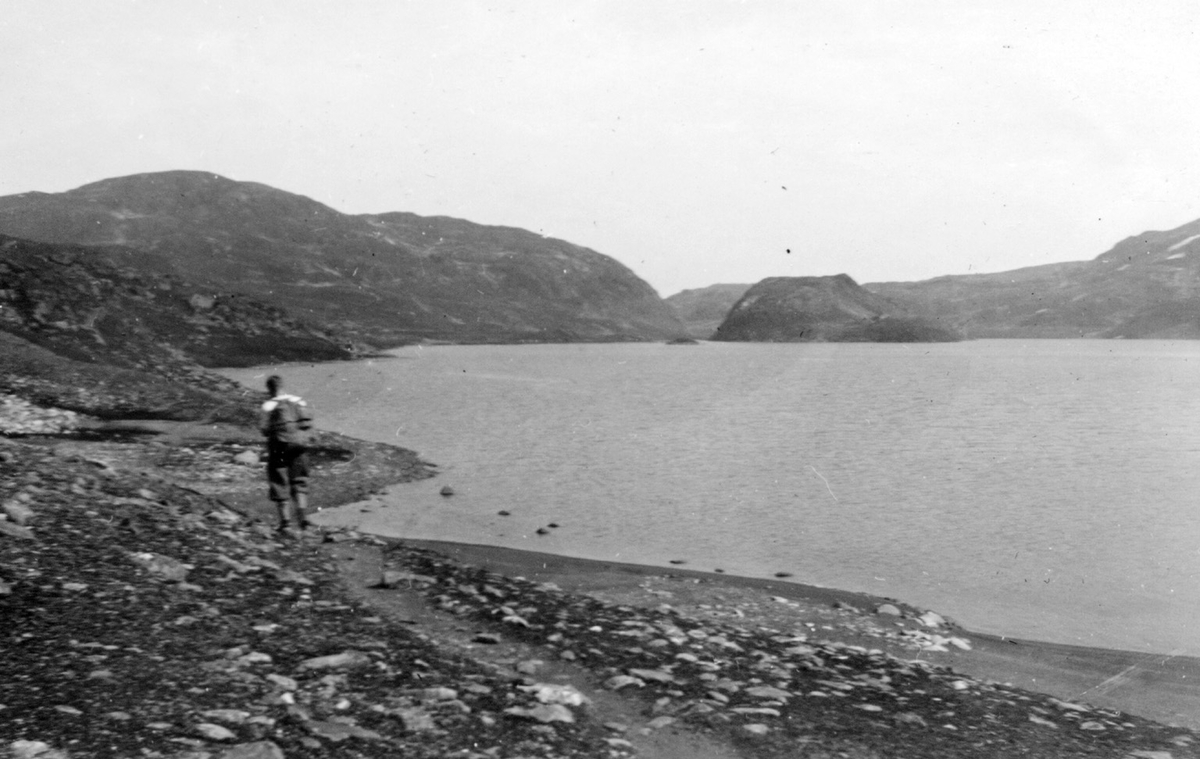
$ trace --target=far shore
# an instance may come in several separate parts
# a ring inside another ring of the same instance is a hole
[[[1065,645],[978,633],[955,627],[949,634],[968,637],[972,649],[943,652],[895,650],[870,639],[842,639],[848,643],[881,648],[903,658],[921,659],[973,677],[992,680],[1052,695],[1070,703],[1076,701],[1115,709],[1179,726],[1200,730],[1200,658]],[[458,561],[501,574],[554,583],[566,591],[584,593],[616,593],[635,590],[650,578],[670,578],[688,583],[757,596],[792,600],[802,606],[851,608],[871,616],[880,604],[893,603],[908,613],[915,610],[891,599],[795,582],[713,573],[681,568],[631,564],[570,557],[508,548],[437,541],[388,538],[389,542],[434,550]],[[671,598],[672,605],[687,614],[687,605]]]

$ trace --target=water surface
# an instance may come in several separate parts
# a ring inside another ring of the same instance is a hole
[[[396,487],[370,514],[349,506],[366,528],[387,535],[501,545],[584,557],[654,564],[685,559],[688,567],[757,576],[789,571],[799,581],[887,595],[939,611],[976,630],[1079,644],[1200,655],[1192,634],[1200,607],[1200,393],[1196,393],[1200,343],[1154,341],[977,341],[934,345],[786,344],[454,346],[398,349],[393,359],[284,368],[289,387],[315,404],[321,427],[413,448],[443,470],[435,481]],[[255,387],[262,384],[262,369],[227,372]],[[444,483],[458,491],[452,499],[436,495]],[[542,536],[535,532],[552,521],[561,526]]]

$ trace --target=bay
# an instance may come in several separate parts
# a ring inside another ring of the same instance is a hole
[[[706,343],[696,346],[636,344],[409,347],[388,358],[348,363],[280,366],[290,389],[310,399],[324,428],[415,449],[442,471],[433,481],[397,486],[372,503],[342,507],[343,516],[383,535],[497,545],[583,557],[710,570],[757,577],[787,571],[797,581],[886,595],[938,611],[975,630],[1074,644],[1200,655],[1193,633],[1200,611],[1200,393],[1196,392],[1200,344],[1184,341],[990,341],[927,345]],[[258,390],[268,368],[225,372]],[[444,484],[457,491],[451,499],[437,495]]]

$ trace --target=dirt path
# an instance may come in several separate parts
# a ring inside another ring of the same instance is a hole
[[[629,741],[641,759],[739,759],[743,756],[729,746],[696,732],[673,725],[662,729],[649,726],[650,719],[643,714],[649,704],[603,689],[588,670],[565,661],[549,658],[544,650],[503,636],[495,643],[481,643],[475,638],[481,631],[468,620],[431,608],[420,593],[404,587],[381,589],[377,587],[383,570],[381,549],[360,543],[333,543],[327,547],[349,594],[391,620],[408,624],[417,632],[447,649],[493,667],[498,673],[526,683],[545,682],[572,686],[590,699],[589,712],[596,722],[610,726],[616,739]]]

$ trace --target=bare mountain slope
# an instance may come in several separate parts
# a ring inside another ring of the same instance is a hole
[[[31,239],[98,246],[122,246],[140,257],[136,262],[221,291],[245,293],[282,307],[299,317],[383,347],[427,338],[463,342],[658,340],[685,334],[684,326],[650,286],[617,261],[589,249],[519,229],[480,225],[464,220],[399,213],[347,215],[305,197],[251,182],[238,182],[206,172],[176,171],[108,179],[58,194],[28,193],[0,198],[0,232]]]
[[[715,284],[708,287],[684,290],[666,298],[666,302],[671,305],[687,327],[690,335],[695,338],[708,339],[725,318],[733,306],[752,285],[746,284]]]
[[[1003,273],[941,277],[920,282],[866,283],[866,289],[895,301],[911,311],[958,330],[972,338],[1023,337],[1065,338],[1070,337],[1181,338],[1200,339],[1200,219],[1173,230],[1147,232],[1124,240],[1094,260],[1025,268]]]

